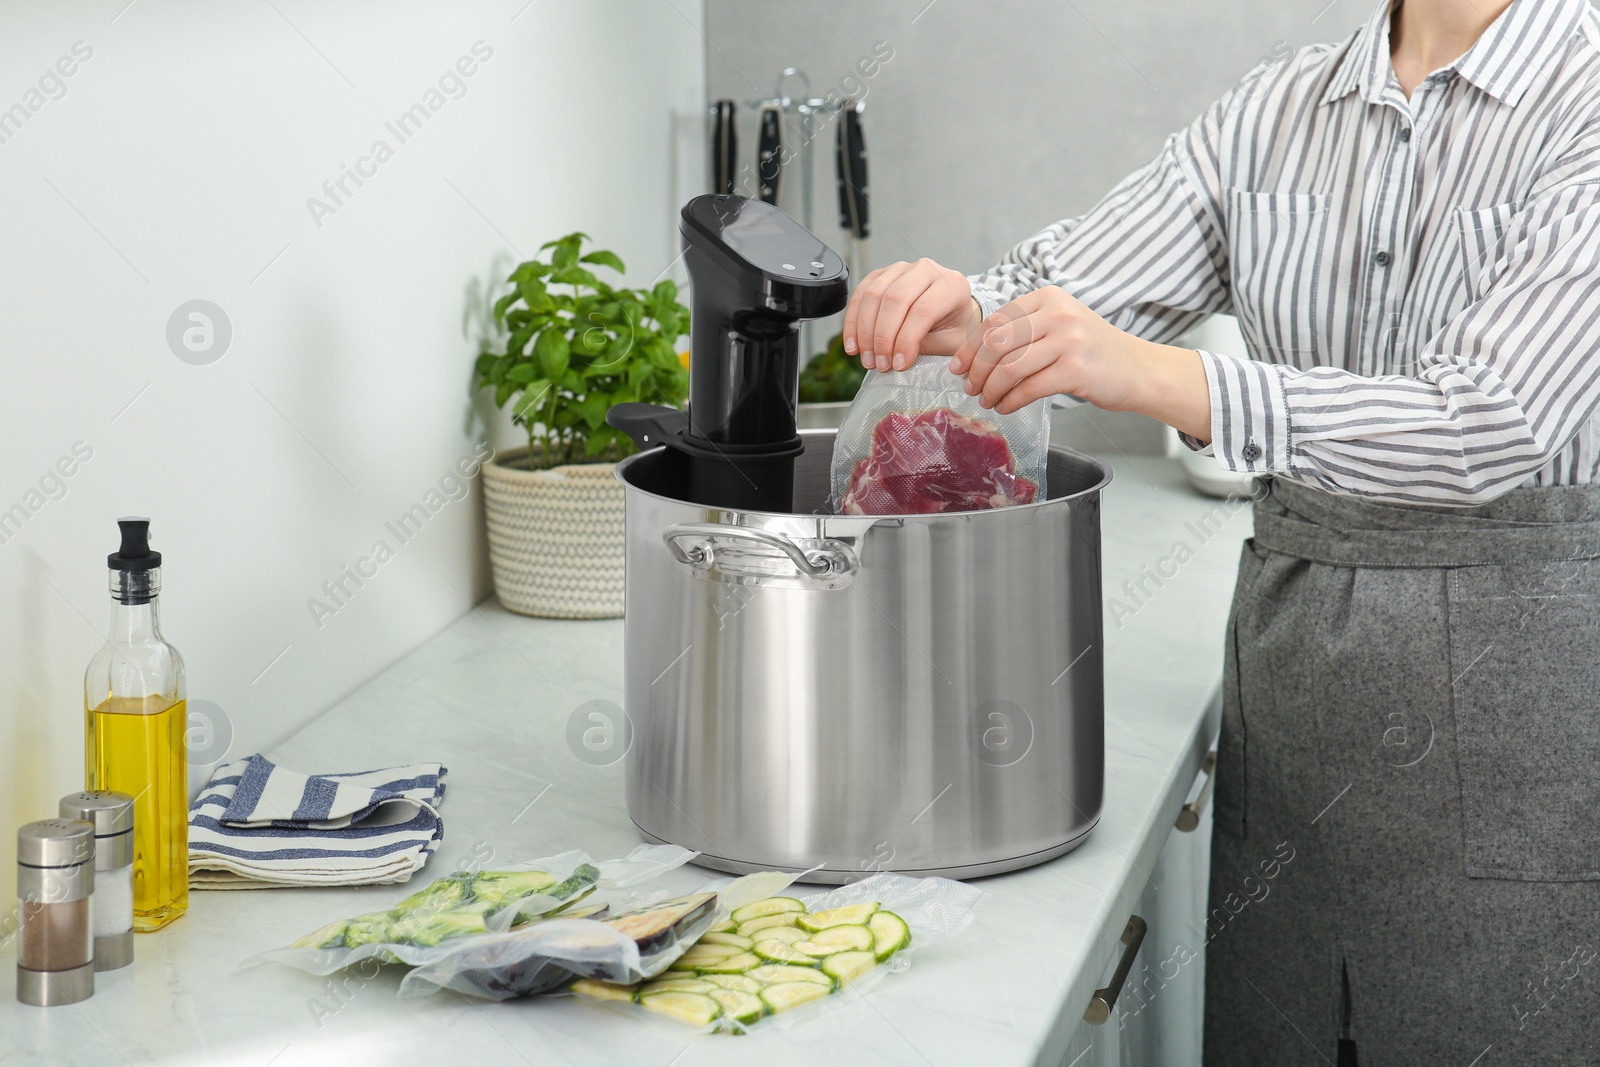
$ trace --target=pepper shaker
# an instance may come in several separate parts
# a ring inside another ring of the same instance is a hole
[[[58,807],[61,819],[87,821],[95,828],[95,880],[93,906],[94,968],[97,973],[119,969],[133,962],[133,798],[125,793],[110,791],[85,791],[62,798]]]
[[[28,823],[18,830],[18,911],[21,921],[17,970],[17,999],[24,1003],[39,1006],[70,1004],[90,998],[94,991],[94,976],[91,904],[94,885],[94,827],[86,822],[60,819]]]

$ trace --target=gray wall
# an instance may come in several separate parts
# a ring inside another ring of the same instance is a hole
[[[1003,251],[1049,222],[1088,209],[1114,182],[1155,155],[1167,135],[1193,118],[1261,59],[1299,44],[1341,39],[1362,22],[1374,0],[1254,0],[933,0],[706,0],[708,94],[744,101],[772,95],[776,75],[787,65],[805,69],[818,96],[852,78],[866,89],[865,127],[874,215],[869,265],[927,256],[969,273],[991,265]],[[839,241],[830,129],[816,141],[814,217],[817,234],[832,243]],[[893,49],[893,58],[868,80],[856,68],[880,40]],[[754,112],[740,108],[740,157],[754,160]],[[799,214],[797,172],[789,171],[783,206]]]

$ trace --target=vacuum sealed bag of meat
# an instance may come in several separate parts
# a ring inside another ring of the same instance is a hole
[[[949,357],[921,356],[908,370],[868,373],[836,436],[831,469],[832,501],[839,514],[921,514],[979,510],[1030,503],[1044,497],[1049,438],[1049,402],[1044,399],[1008,416],[984,409],[963,388],[965,380],[949,371]]]

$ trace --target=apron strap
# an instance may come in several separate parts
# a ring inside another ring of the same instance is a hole
[[[1310,561],[1348,567],[1445,568],[1600,558],[1600,486],[1518,489],[1486,506],[1457,509],[1400,506],[1333,494],[1276,479],[1254,507],[1255,543],[1263,549]]]

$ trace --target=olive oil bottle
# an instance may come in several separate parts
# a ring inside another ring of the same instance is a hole
[[[183,662],[177,650],[160,636],[158,613],[162,555],[149,549],[149,519],[126,518],[118,520],[122,538],[120,550],[107,557],[113,606],[109,641],[92,660],[85,677],[86,741],[86,789],[119,791],[134,797],[134,926],[137,931],[157,930],[185,913],[188,904],[187,819],[186,687]]]

